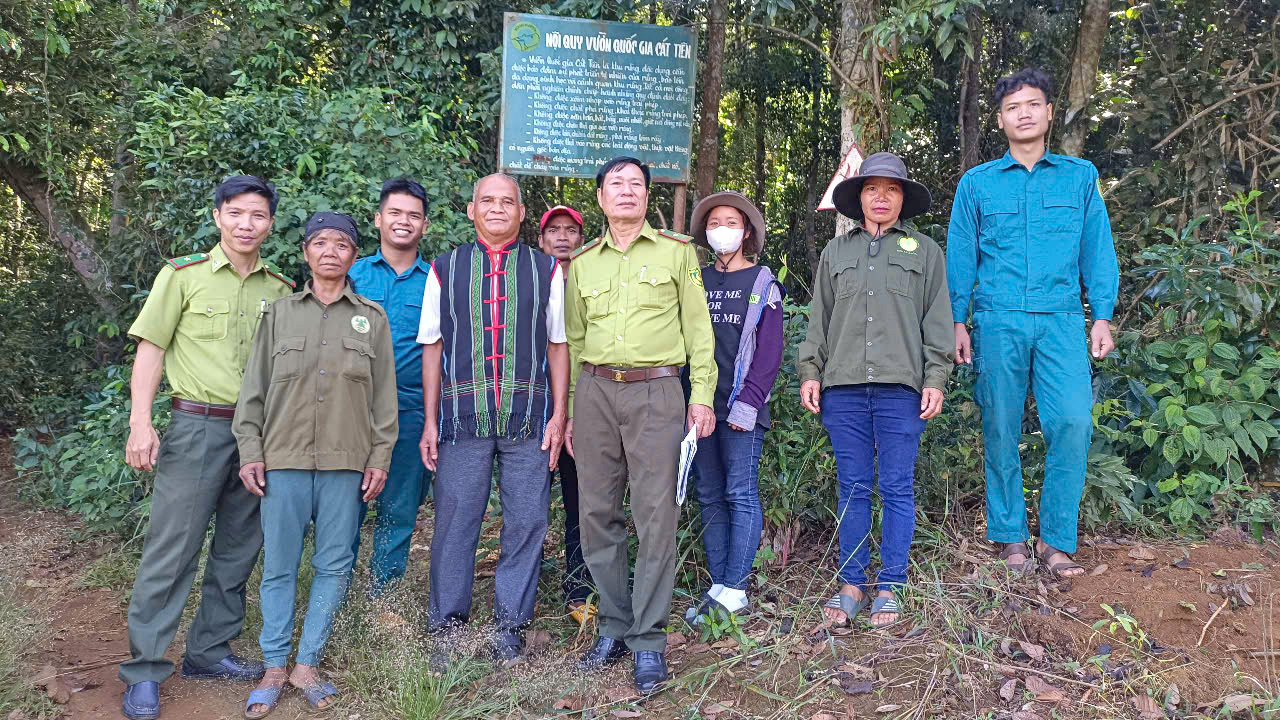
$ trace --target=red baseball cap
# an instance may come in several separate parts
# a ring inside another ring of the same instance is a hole
[[[579,212],[570,207],[562,205],[558,205],[549,209],[542,215],[539,226],[540,232],[544,231],[547,224],[552,217],[558,214],[564,214],[570,216],[580,227],[583,227],[583,220]]]

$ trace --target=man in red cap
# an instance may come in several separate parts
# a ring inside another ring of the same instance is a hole
[[[577,465],[566,449],[561,448],[558,466],[565,512],[564,549],[566,567],[561,587],[572,618],[580,624],[593,615],[596,609],[588,601],[594,590],[591,574],[584,561],[580,541]],[[545,253],[554,257],[566,267],[565,278],[572,254],[583,244],[583,221],[579,212],[569,206],[557,205],[546,211],[540,219],[539,248]]]

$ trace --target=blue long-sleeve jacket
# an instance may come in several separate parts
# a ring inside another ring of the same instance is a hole
[[[971,299],[975,310],[1012,310],[1053,313],[1082,313],[1081,280],[1086,291],[1094,320],[1111,320],[1118,290],[1118,265],[1107,211],[1098,189],[1098,172],[1091,162],[1074,157],[1047,153],[1029,171],[1007,152],[1002,158],[970,169],[959,183],[952,208],[947,245],[947,276],[954,322],[967,321]]]

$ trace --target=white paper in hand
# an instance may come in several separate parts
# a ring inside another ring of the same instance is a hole
[[[689,431],[682,441],[679,462],[676,490],[676,501],[678,505],[682,505],[686,497],[689,476],[697,450],[697,429],[695,424]]]

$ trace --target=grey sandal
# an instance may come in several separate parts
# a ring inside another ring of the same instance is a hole
[[[878,624],[872,621],[872,627],[878,629],[887,627],[897,623],[901,618],[901,612],[896,601],[896,597],[886,597],[877,595],[874,599],[871,605],[869,616],[873,616],[879,613],[892,613],[899,616],[897,619],[891,621]]]
[[[834,624],[830,627],[841,628],[850,626],[855,616],[869,605],[868,595],[864,592],[861,598],[855,598],[849,595],[841,593],[836,594],[822,607],[840,610],[846,614],[846,620],[842,623]]]

